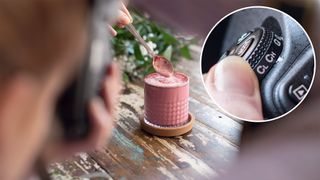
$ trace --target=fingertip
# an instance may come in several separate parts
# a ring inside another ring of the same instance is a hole
[[[131,20],[126,13],[121,10],[120,9],[118,21],[118,26],[122,28],[123,27],[126,25],[131,23]]]
[[[102,98],[98,97],[94,97],[90,102],[90,107],[89,107],[91,114],[92,120],[93,118],[94,123],[98,123],[100,124],[107,120],[110,115],[109,116],[109,112],[106,111],[106,106]]]
[[[121,5],[120,9],[128,16],[132,24],[133,20],[133,19],[130,13],[127,8],[125,3],[122,2]]]
[[[112,27],[110,25],[108,26],[109,32],[111,35],[112,37],[113,35],[113,37],[117,35],[117,31]]]
[[[109,130],[111,132],[113,128],[113,124],[112,117],[108,111],[102,99],[98,97],[91,99],[91,115],[92,127],[91,134],[88,141],[92,143],[91,146],[96,149],[104,144],[108,136],[110,136]]]
[[[240,57],[235,56],[231,56],[224,59],[210,69],[205,80],[205,84],[209,93],[219,106],[223,108],[227,112],[231,114],[240,118],[251,120],[262,120],[263,118],[259,84],[256,76],[249,64],[245,60]]]
[[[90,106],[91,110],[96,111],[96,109],[99,109],[100,107],[103,103],[104,102],[100,99],[102,98],[96,97],[94,97],[90,102]]]
[[[245,95],[250,96],[254,94],[255,92],[259,90],[259,87],[257,82],[257,78],[255,74],[248,63],[243,59],[239,57],[233,56],[226,58],[217,64],[217,65],[214,70],[214,81],[215,87],[217,90],[230,92],[234,92]]]

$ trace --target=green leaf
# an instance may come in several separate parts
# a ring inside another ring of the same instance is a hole
[[[134,55],[136,59],[136,60],[140,60],[140,61],[144,59],[142,54],[138,43],[135,43],[134,46]]]
[[[172,45],[168,46],[165,50],[162,55],[169,60],[172,58],[172,46],[170,46]]]
[[[181,49],[180,47],[180,52],[182,56],[183,57],[190,60],[191,58],[192,60],[192,57],[188,46],[186,45],[184,45]]]
[[[177,39],[171,35],[164,31],[162,31],[164,43],[165,42],[169,44],[173,44],[177,43]]]

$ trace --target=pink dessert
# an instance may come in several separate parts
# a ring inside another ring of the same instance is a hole
[[[145,119],[152,124],[165,127],[171,126],[179,126],[185,124],[188,120],[188,114],[189,82],[189,78],[185,75],[181,73],[175,73],[168,77],[163,76],[157,73],[153,73],[146,76],[144,80],[145,84]]]
[[[154,73],[149,75],[145,78],[145,82],[151,85],[161,87],[175,87],[182,86],[188,83],[188,77],[180,73],[175,73],[172,75],[168,77],[166,77],[162,75],[157,73]]]

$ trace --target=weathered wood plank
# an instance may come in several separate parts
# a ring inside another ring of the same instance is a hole
[[[191,112],[197,117],[197,121],[202,124],[208,128],[209,128],[217,134],[223,137],[231,143],[235,145],[239,145],[240,140],[240,136],[242,129],[242,125],[216,110],[211,108],[210,106],[202,104],[194,98],[190,97],[189,104],[190,108],[190,112]]]
[[[52,179],[60,180],[71,179],[112,179],[110,175],[97,164],[97,162],[92,159],[88,154],[84,153],[80,153],[68,160],[66,160],[60,163],[54,163],[50,165],[48,170],[49,174]]]

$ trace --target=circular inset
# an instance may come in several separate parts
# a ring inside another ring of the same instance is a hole
[[[313,83],[316,68],[314,48],[310,39],[306,32],[300,24],[286,13],[272,8],[260,6],[254,6],[237,10],[229,14],[222,19],[212,28],[205,41],[201,55],[201,71],[203,75],[203,82],[209,95],[220,108],[227,114],[233,117],[246,121],[263,122],[277,119],[287,114],[296,108],[306,97]]]

